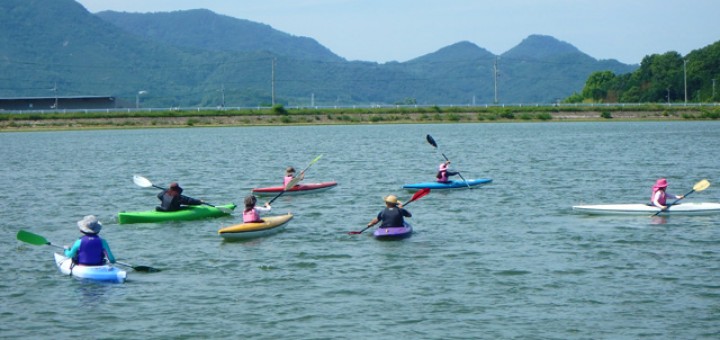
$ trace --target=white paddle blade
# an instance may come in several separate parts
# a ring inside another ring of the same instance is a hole
[[[146,188],[152,187],[152,182],[151,182],[146,178],[139,175],[134,175],[133,177],[133,181],[136,185],[141,187]]]
[[[284,191],[290,190],[291,189],[300,182],[301,178],[299,177],[295,177],[288,183],[284,189]]]
[[[702,191],[706,189],[710,186],[710,182],[708,180],[704,179],[694,185],[693,190],[697,192]]]

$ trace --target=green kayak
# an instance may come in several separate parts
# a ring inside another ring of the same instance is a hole
[[[233,203],[225,205],[211,206],[205,205],[189,206],[179,211],[167,212],[162,212],[153,210],[134,212],[122,212],[118,213],[118,224],[145,223],[153,223],[169,221],[179,221],[194,220],[213,217],[219,217],[228,215],[237,207]]]

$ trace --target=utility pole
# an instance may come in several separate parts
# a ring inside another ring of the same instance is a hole
[[[715,101],[715,85],[716,79],[712,79],[712,100]]]
[[[221,87],[220,91],[221,93],[221,106],[224,110],[225,106],[225,97],[224,84],[222,84]]]
[[[311,93],[311,107],[314,107],[315,105],[314,97],[314,93]]]
[[[684,100],[686,106],[687,104],[687,99],[688,101],[687,94],[687,74],[686,70],[687,60],[683,59],[684,63],[683,69],[684,73]]]
[[[271,98],[272,106],[276,105],[275,104],[275,67],[276,59],[277,58],[273,57],[272,62],[271,81]]]
[[[498,71],[498,57],[496,56],[493,69],[494,77],[494,104],[498,104],[498,89],[497,85]]]
[[[58,108],[59,103],[58,102],[57,88],[57,84],[55,81],[54,86],[54,87],[50,90],[54,92],[54,105],[51,107],[57,110]]]
[[[670,105],[670,89],[668,86],[667,91],[667,104]]]

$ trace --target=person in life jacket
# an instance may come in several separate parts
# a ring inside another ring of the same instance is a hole
[[[264,207],[256,207],[257,198],[253,195],[248,195],[244,200],[245,208],[243,212],[243,223],[259,223],[264,221],[260,217],[260,213],[266,213],[271,211],[271,207],[269,203],[270,202],[266,202]]]
[[[450,161],[446,159],[446,161],[440,164],[438,170],[438,172],[436,176],[438,182],[444,183],[449,182],[449,177],[452,176],[458,175],[458,172],[450,171],[449,168]]]
[[[155,208],[158,211],[169,212],[183,209],[183,205],[187,206],[190,205],[200,205],[204,203],[203,201],[185,196],[181,195],[183,190],[177,182],[172,182],[167,190],[160,192],[157,196],[160,201],[161,201],[161,205]]]
[[[656,182],[652,189],[652,194],[650,200],[652,206],[660,207],[663,211],[668,208],[667,203],[667,198],[676,199],[680,199],[684,197],[683,195],[673,195],[666,193],[666,189],[668,185],[666,178],[659,178]]]
[[[400,227],[404,226],[404,217],[412,217],[411,213],[402,207],[402,202],[399,201],[395,195],[389,195],[383,198],[386,206],[372,221],[367,224],[367,227],[371,227],[382,221],[382,222],[379,228]]]
[[[283,187],[286,187],[295,177],[295,170],[293,167],[289,167],[286,169],[286,173],[284,179]],[[304,172],[301,172],[299,176],[300,180],[304,180]]]
[[[73,259],[73,263],[81,265],[95,266],[105,264],[106,259],[111,263],[115,263],[115,258],[107,242],[97,235],[103,227],[95,215],[89,215],[77,222],[79,229],[83,234],[70,248],[66,248],[64,252],[65,256]]]

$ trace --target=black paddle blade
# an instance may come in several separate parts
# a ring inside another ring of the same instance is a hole
[[[134,270],[140,272],[146,272],[151,273],[160,272],[160,269],[155,268],[147,266],[137,266],[133,267]]]
[[[437,145],[435,141],[432,136],[428,134],[426,137],[427,142],[433,146],[433,147],[437,148]]]

